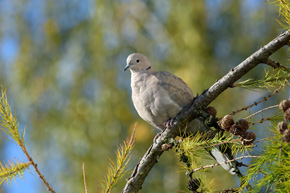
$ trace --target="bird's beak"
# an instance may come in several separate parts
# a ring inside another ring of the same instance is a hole
[[[128,68],[129,70],[130,65],[128,63],[124,69],[125,72]]]

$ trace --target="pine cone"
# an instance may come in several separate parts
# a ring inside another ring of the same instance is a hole
[[[217,111],[215,107],[212,107],[210,106],[206,108],[206,112],[211,115],[214,116],[218,115],[217,114]]]
[[[290,130],[288,129],[284,131],[282,138],[282,140],[286,142],[290,142]]]
[[[288,109],[290,108],[290,101],[288,100],[282,100],[279,104],[279,109],[283,111],[284,112]]]
[[[191,191],[195,192],[200,186],[200,180],[196,178],[192,178],[194,179],[190,179],[188,182],[187,188]]]
[[[180,158],[180,162],[181,161],[185,163],[187,163],[189,159],[188,160],[188,156],[186,156],[183,152],[180,156],[179,160]]]
[[[284,119],[287,121],[289,121],[290,119],[290,108],[289,108],[285,111],[284,115]]]
[[[239,135],[242,136],[245,132],[242,130],[241,125],[237,124],[233,124],[230,129],[230,132],[235,135]]]
[[[255,140],[256,138],[256,134],[253,132],[245,132],[243,136],[241,137],[240,138],[241,141],[243,145],[248,145],[252,144]]]
[[[241,128],[243,132],[246,132],[248,130],[249,126],[249,124],[247,120],[245,119],[241,119],[235,123],[239,125],[240,125]]]
[[[254,141],[256,138],[256,134],[253,132],[246,132],[243,137],[245,139]]]
[[[279,122],[277,126],[277,129],[280,134],[283,134],[285,130],[289,129],[288,128],[288,126],[287,122],[283,121],[281,122]]]
[[[220,123],[221,128],[225,130],[225,131],[229,131],[231,127],[234,123],[233,119],[231,115],[227,115],[223,117]]]

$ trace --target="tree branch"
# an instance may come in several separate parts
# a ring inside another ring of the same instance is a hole
[[[156,143],[153,143],[141,160],[139,162],[133,172],[131,176],[128,180],[122,192],[127,193],[138,192],[141,188],[144,181],[148,174],[163,152],[162,149],[162,144],[166,143],[168,139],[176,137],[180,133],[180,128],[184,128],[186,124],[203,113],[201,109],[209,105],[211,102],[236,81],[256,66],[261,63],[266,63],[269,56],[285,45],[287,45],[290,39],[290,34],[287,30],[273,40],[250,56],[237,66],[229,71],[228,73],[214,84],[200,96],[198,97],[174,118],[172,126],[164,131],[156,141]]]
[[[202,166],[202,167],[191,170],[191,172],[195,172],[201,170],[203,170],[209,168],[213,168],[213,167],[228,163],[233,162],[237,160],[243,159],[246,158],[258,158],[261,156],[253,156],[247,155],[249,156],[243,156],[236,158],[226,161],[219,163],[212,164],[210,165]]]

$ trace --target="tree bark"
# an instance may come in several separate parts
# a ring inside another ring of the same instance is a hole
[[[283,46],[288,44],[290,39],[290,35],[289,31],[285,31],[267,44],[254,53],[237,66],[229,71],[227,74],[215,83],[201,95],[194,100],[192,104],[190,104],[174,118],[172,126],[164,131],[157,140],[156,143],[153,143],[139,162],[135,168],[131,176],[128,180],[122,192],[125,193],[131,193],[138,192],[142,187],[142,185],[148,174],[163,152],[162,149],[162,145],[171,138],[175,138],[179,132],[179,129],[184,127],[186,123],[190,122],[192,120],[200,114],[200,109],[207,106],[217,97],[224,91],[229,87],[231,87],[235,82],[252,69],[261,63],[266,63],[269,57],[270,56]]]

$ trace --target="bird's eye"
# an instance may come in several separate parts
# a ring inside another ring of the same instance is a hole
[[[135,61],[138,63],[141,61],[138,59]]]

